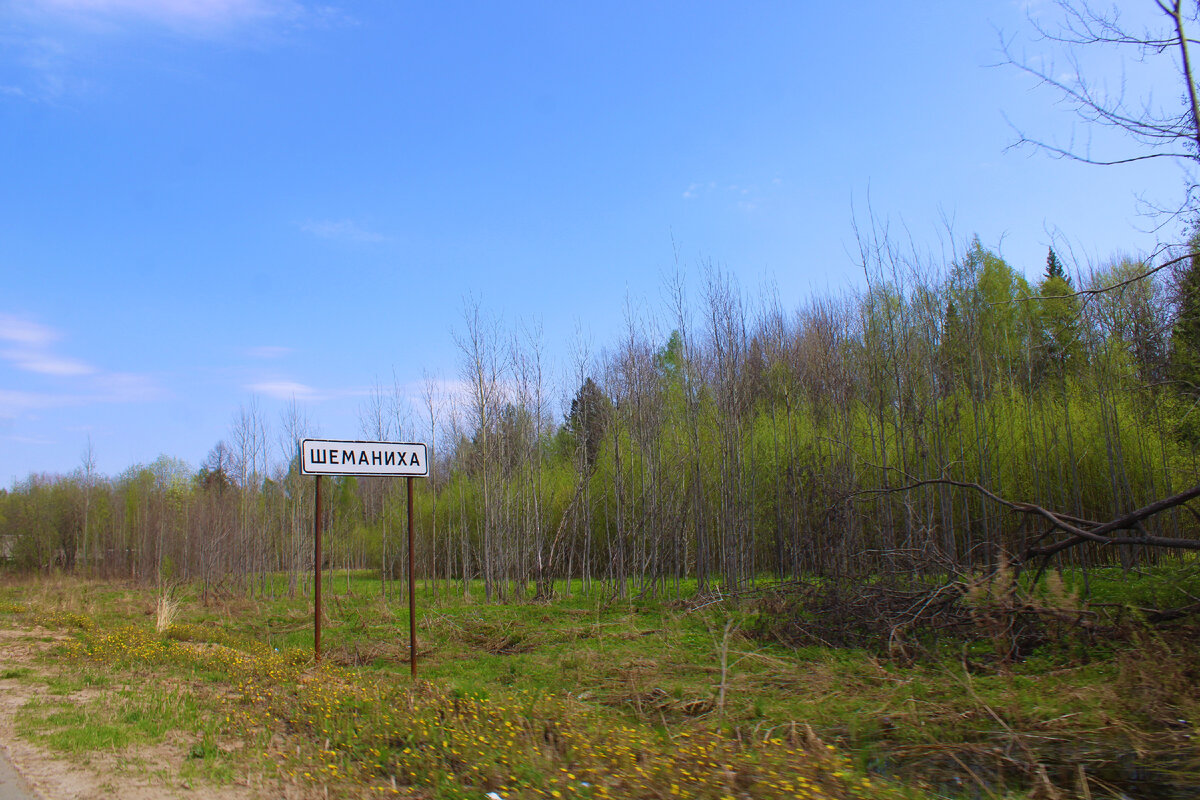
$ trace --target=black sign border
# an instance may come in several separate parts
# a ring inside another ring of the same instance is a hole
[[[379,478],[384,479],[411,477],[428,477],[429,473],[428,455],[429,449],[428,444],[423,442],[398,442],[375,440],[347,440],[312,438],[304,438],[299,441],[299,449],[298,454],[300,475],[317,476],[340,477],[345,476]],[[306,442],[324,442],[340,444],[375,445],[384,444],[398,446],[419,446],[424,449],[425,459],[423,466],[425,472],[419,473],[381,474],[375,472],[352,472],[348,471],[328,472],[311,472],[305,470],[303,449]]]

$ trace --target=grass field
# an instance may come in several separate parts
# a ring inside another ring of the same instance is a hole
[[[483,605],[481,589],[418,595],[419,682],[409,680],[407,602],[398,583],[383,598],[377,574],[338,575],[325,589],[324,659],[312,663],[312,597],[287,598],[282,577],[271,598],[226,597],[203,602],[192,587],[176,587],[165,610],[154,591],[61,578],[12,582],[0,589],[0,625],[21,631],[69,633],[33,665],[4,668],[2,681],[45,683],[47,690],[18,711],[17,731],[32,742],[76,758],[167,743],[178,753],[171,779],[227,783],[244,774],[266,775],[298,796],[539,797],[828,797],[835,798],[1061,796],[1195,797],[1193,657],[1171,638],[1044,648],[1017,663],[991,664],[976,644],[950,648],[937,658],[899,662],[863,650],[820,647],[788,648],[751,636],[760,609],[750,600],[691,603],[589,596],[561,585],[555,601]]]

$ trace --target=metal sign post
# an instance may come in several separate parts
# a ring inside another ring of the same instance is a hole
[[[413,495],[413,478],[428,476],[427,447],[424,443],[405,443],[376,441],[303,439],[300,443],[300,474],[316,476],[316,489],[314,531],[314,658],[319,664],[321,653],[321,609],[322,535],[321,476],[405,477],[407,481],[408,579],[410,626],[410,671],[412,678],[416,679],[417,669]]]
[[[408,567],[408,584],[410,623],[410,675],[414,680],[417,675],[417,661],[415,589],[414,556],[414,548],[413,491],[413,479],[410,475],[406,480],[407,486]]]
[[[321,590],[322,568],[322,540],[321,475],[317,475],[315,482],[314,547],[314,655],[315,662],[319,663],[321,652],[321,623],[322,609]]]

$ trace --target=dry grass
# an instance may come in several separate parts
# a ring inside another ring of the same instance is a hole
[[[608,724],[637,731],[653,730],[673,743],[687,736],[718,734],[748,748],[810,726],[818,736],[854,756],[860,769],[880,771],[937,794],[967,785],[987,796],[1051,796],[1049,785],[1066,797],[1089,790],[1098,800],[1124,790],[1129,797],[1147,798],[1196,787],[1192,735],[1200,712],[1198,675],[1200,627],[1123,636],[1098,648],[1088,636],[1058,638],[1026,660],[1000,657],[987,638],[930,650],[922,659],[889,658],[876,652],[812,646],[789,649],[755,638],[755,608],[733,603],[680,612],[664,605],[561,604],[467,605],[456,600],[424,607],[419,624],[421,676],[451,690],[450,697],[545,697],[548,690]],[[251,642],[297,655],[311,670],[310,645],[304,640],[311,608],[303,598],[252,601],[240,597],[204,606],[178,587],[184,607],[167,640]],[[338,613],[326,629],[326,664],[384,681],[407,671],[406,608],[380,602],[365,581],[329,605]],[[63,613],[36,618],[87,632],[67,610],[71,601],[100,611],[95,634],[116,622],[113,608],[125,608],[149,630],[157,596],[95,586],[84,593],[47,583],[27,592],[0,592],[24,603],[34,593]],[[1050,583],[1047,604],[1070,606],[1069,590]],[[270,719],[290,717],[293,708],[282,699],[268,708]],[[462,776],[461,754],[448,753],[452,773]],[[521,781],[544,781],[540,767]],[[353,720],[366,709],[346,707]],[[1131,792],[1131,780],[1151,787]],[[317,728],[319,744],[329,735]]]
[[[158,598],[156,609],[156,618],[155,629],[159,634],[163,634],[171,628],[175,621],[179,613],[180,605],[178,601],[170,597],[169,593],[165,593]]]

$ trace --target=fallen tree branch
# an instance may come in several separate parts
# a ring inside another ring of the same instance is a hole
[[[1139,536],[1112,536],[1108,534],[1122,530],[1142,530],[1140,523],[1146,519],[1200,497],[1200,484],[1104,523],[1078,518],[1031,503],[1007,500],[978,483],[942,478],[918,480],[904,486],[854,492],[848,497],[905,492],[929,485],[948,485],[972,490],[1010,510],[1043,518],[1054,528],[1070,535],[1067,539],[1042,547],[1030,547],[1016,560],[1018,564],[1040,557],[1048,557],[1085,542],[1093,542],[1104,546],[1119,545],[1136,545],[1185,550],[1200,550],[1200,539],[1177,538],[1157,536],[1144,533]],[[1045,534],[1037,540],[1044,540]]]

